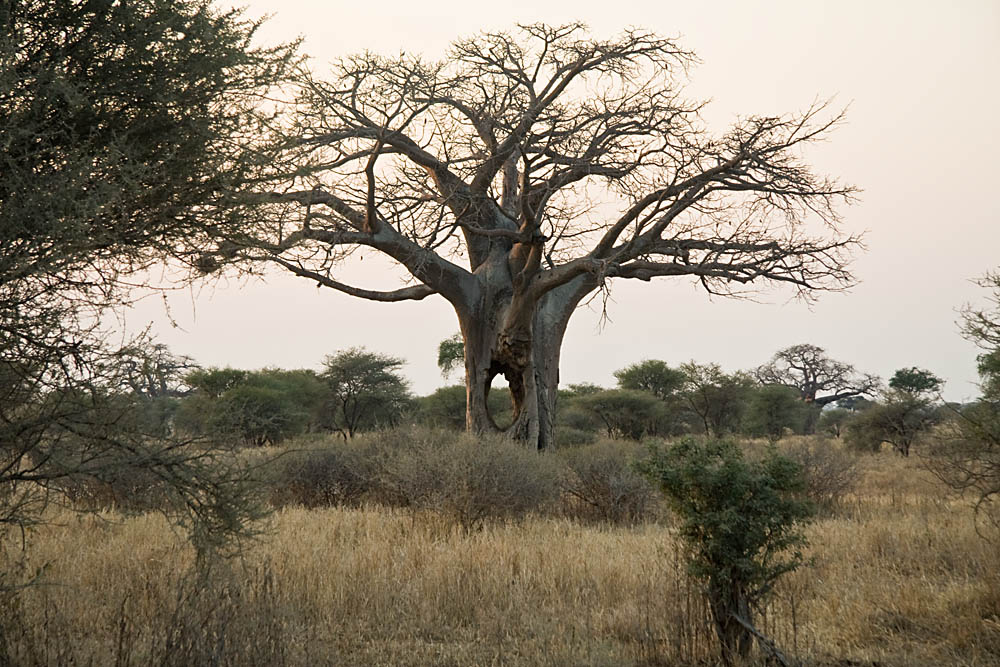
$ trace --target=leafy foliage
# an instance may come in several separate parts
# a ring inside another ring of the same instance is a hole
[[[243,19],[239,12],[220,13],[197,0],[138,0],[134,2],[51,0],[0,2],[0,289],[0,513],[4,527],[38,521],[49,498],[91,493],[95,487],[121,489],[123,480],[152,478],[162,508],[186,523],[201,550],[221,545],[222,535],[246,535],[259,509],[247,494],[248,473],[228,467],[216,453],[178,440],[171,432],[170,374],[163,349],[141,338],[115,350],[96,324],[104,313],[129,298],[121,278],[182,247],[195,223],[239,222],[239,215],[220,213],[219,189],[247,177],[258,159],[250,132],[264,117],[256,102],[281,79],[294,58],[294,48],[258,49],[249,45],[260,23]]]
[[[210,368],[193,372],[186,377],[193,390],[192,394],[182,401],[177,414],[177,427],[192,435],[206,437],[217,442],[253,446],[276,445],[286,439],[319,425],[322,403],[325,397],[325,387],[313,371],[269,369],[252,371],[227,368]]]
[[[457,369],[461,368],[465,359],[464,341],[462,337],[461,333],[457,333],[441,341],[438,348],[437,364],[443,376],[447,377]]]
[[[687,378],[683,371],[669,367],[665,362],[658,360],[644,360],[621,369],[613,373],[619,385],[622,389],[645,391],[665,401],[675,396],[683,386]]]
[[[911,367],[897,370],[889,381],[890,388],[917,396],[930,395],[937,393],[943,384],[941,379],[929,371],[915,367]]]
[[[775,442],[781,438],[787,429],[802,433],[810,406],[802,402],[796,390],[785,386],[770,385],[758,388],[751,393],[745,417],[745,429],[752,435],[766,437],[770,442]]]
[[[603,424],[609,437],[617,437],[638,440],[648,434],[656,434],[659,421],[664,417],[664,410],[661,402],[653,395],[643,391],[618,389],[620,390],[606,390],[579,397],[574,401],[575,405],[598,417]]]
[[[353,437],[358,431],[395,425],[408,406],[411,399],[407,381],[397,372],[405,362],[401,359],[357,348],[351,348],[327,357],[324,361],[324,369],[320,375],[329,393],[330,415],[334,428],[347,437]]]
[[[827,409],[822,411],[818,423],[818,427],[820,431],[830,434],[839,439],[852,416],[852,411],[841,407]]]
[[[884,402],[875,405],[858,414],[846,426],[846,442],[856,450],[877,452],[883,443],[888,443],[903,456],[908,456],[914,443],[941,420],[941,415],[929,399],[903,391],[893,391],[887,393]]]
[[[464,429],[466,424],[466,388],[462,385],[450,385],[437,389],[429,395],[416,400],[416,417],[420,423],[436,428]],[[500,424],[510,423],[512,411],[509,390],[505,388],[492,388],[488,398],[489,412]]]
[[[648,457],[639,464],[641,470],[660,485],[670,506],[680,520],[679,532],[689,549],[688,562],[691,573],[706,582],[710,607],[727,664],[737,656],[746,657],[753,639],[747,626],[752,624],[752,606],[768,595],[781,576],[796,569],[805,562],[802,549],[806,542],[802,529],[813,513],[813,505],[802,497],[805,486],[800,466],[771,450],[759,460],[746,460],[737,445],[729,441],[715,440],[702,441],[686,438],[670,446],[651,449]]]
[[[701,423],[705,433],[718,437],[726,433],[737,431],[740,427],[753,381],[748,375],[739,372],[732,374],[724,373],[718,364],[698,364],[692,361],[679,366],[686,376],[683,397],[688,407]]]

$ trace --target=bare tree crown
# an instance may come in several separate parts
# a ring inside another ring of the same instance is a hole
[[[682,82],[695,57],[671,40],[635,28],[609,40],[593,39],[582,24],[551,26],[537,24],[458,40],[442,63],[407,55],[389,58],[366,53],[340,60],[327,80],[302,70],[281,148],[268,156],[258,191],[242,194],[242,204],[258,210],[257,226],[226,234],[214,257],[269,261],[334,289],[363,298],[393,301],[441,294],[457,307],[473,302],[495,271],[509,271],[509,286],[534,304],[549,291],[581,278],[593,291],[611,278],[696,277],[712,292],[731,293],[754,281],[790,283],[807,297],[812,290],[841,288],[852,282],[846,263],[859,238],[839,232],[836,204],[851,201],[855,190],[814,172],[801,160],[802,147],[822,139],[843,117],[819,102],[797,115],[743,118],[721,136],[710,135],[699,118],[700,105],[682,97]],[[385,253],[407,269],[418,282],[395,291],[379,292],[345,284],[333,276],[339,261],[363,246]]]

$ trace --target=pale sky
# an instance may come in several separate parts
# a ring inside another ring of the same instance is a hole
[[[610,321],[601,328],[599,313],[583,306],[571,321],[562,353],[561,382],[614,385],[613,371],[643,358],[720,363],[727,370],[748,369],[767,361],[776,350],[806,341],[824,347],[833,358],[887,378],[898,367],[921,366],[946,379],[945,396],[953,401],[976,396],[975,348],[958,335],[957,309],[965,303],[984,303],[985,293],[970,281],[1000,264],[1000,4],[994,0],[868,2],[844,1],[591,2],[586,0],[489,3],[455,2],[328,2],[317,0],[246,0],[249,15],[273,14],[261,36],[270,43],[303,36],[316,73],[336,57],[366,49],[391,55],[404,51],[440,57],[454,38],[529,22],[586,22],[597,36],[610,36],[632,25],[675,37],[703,61],[691,70],[687,96],[713,100],[703,115],[713,130],[721,133],[735,116],[801,111],[816,98],[835,97],[835,105],[850,106],[846,124],[806,157],[816,168],[862,188],[860,203],[841,210],[847,232],[867,231],[867,251],[858,253],[852,267],[860,284],[847,293],[822,295],[813,306],[790,300],[788,292],[764,291],[755,302],[712,298],[683,279],[616,283],[609,306]],[[243,367],[317,368],[324,356],[355,345],[407,359],[405,371],[416,393],[426,394],[444,383],[436,367],[437,342],[457,331],[457,319],[443,298],[396,304],[368,303],[279,273],[265,282],[220,284],[169,296],[170,318],[159,298],[147,299],[129,314],[128,325],[133,331],[147,326],[175,352],[191,355],[202,364]],[[386,286],[375,256],[345,268],[341,280],[362,286]]]

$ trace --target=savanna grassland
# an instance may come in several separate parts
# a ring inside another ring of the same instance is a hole
[[[195,567],[194,553],[157,513],[128,517],[111,510],[82,515],[54,511],[51,522],[6,545],[7,572],[17,563],[24,576],[39,575],[37,583],[6,599],[2,624],[6,655],[13,664],[178,665],[184,664],[501,665],[606,665],[715,664],[718,651],[698,584],[688,578],[669,515],[655,508],[644,521],[625,525],[575,518],[554,510],[519,520],[485,521],[481,528],[465,529],[438,512],[365,504],[355,507],[280,507],[270,521],[266,534],[238,558]],[[1000,661],[1000,553],[977,533],[967,504],[947,496],[917,460],[884,453],[859,459],[860,476],[853,490],[822,512],[808,530],[812,565],[785,577],[757,626],[787,652],[808,665],[993,665]]]

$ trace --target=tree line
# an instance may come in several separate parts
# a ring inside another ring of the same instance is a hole
[[[831,359],[821,347],[803,343],[778,351],[768,363],[749,371],[725,372],[718,364],[689,362],[672,367],[662,360],[642,360],[615,372],[617,386],[611,389],[591,384],[572,384],[560,390],[555,412],[554,442],[561,447],[588,444],[600,437],[631,440],[697,434],[719,437],[738,435],[777,441],[784,435],[822,433],[845,440],[857,450],[876,451],[886,444],[906,456],[915,441],[960,408],[943,404],[939,397],[942,381],[929,371],[915,367],[899,369],[885,385],[878,377],[857,372],[852,365]],[[199,368],[188,358],[174,358],[163,346],[156,346],[157,356],[141,367],[129,359],[131,393],[146,398],[150,418],[164,431],[242,446],[277,445],[290,438],[307,433],[335,433],[348,440],[359,433],[411,423],[464,430],[468,406],[465,386],[446,385],[425,396],[414,395],[401,371],[403,359],[356,347],[325,357],[320,370]],[[509,424],[516,408],[508,388],[496,387],[488,394],[488,415],[500,429]],[[463,354],[459,338],[442,341],[437,361],[445,377],[457,366],[455,359]]]

